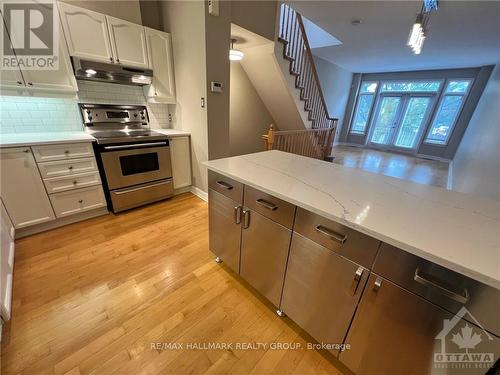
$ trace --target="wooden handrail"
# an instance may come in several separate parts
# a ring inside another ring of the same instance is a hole
[[[262,135],[265,145],[265,150],[278,150],[297,154],[323,160],[330,156],[332,148],[333,138],[336,128],[336,121],[332,127],[322,128],[280,131],[275,130],[272,123],[266,135]]]
[[[319,78],[313,58],[310,46],[303,22],[302,17],[300,13],[296,12],[298,23],[302,33],[303,41],[305,46],[306,54],[311,65],[312,72],[318,88],[323,105],[324,109],[326,115],[329,120],[336,120],[330,116],[326,102],[320,82]]]

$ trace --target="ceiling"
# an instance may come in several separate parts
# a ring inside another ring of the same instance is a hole
[[[431,15],[428,35],[420,55],[414,55],[406,44],[409,31],[421,6],[422,1],[288,1],[290,5],[300,13],[337,38],[343,44],[313,49],[313,53],[352,72],[380,72],[469,67],[500,63],[500,1],[440,1],[438,10]],[[361,20],[360,25],[351,25],[352,20]]]

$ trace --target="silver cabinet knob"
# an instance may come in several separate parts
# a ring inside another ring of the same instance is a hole
[[[118,57],[116,60],[117,63],[120,63],[120,59]]]
[[[64,152],[65,154],[69,154],[69,150],[65,150]]]
[[[113,57],[110,57],[110,61],[113,62]]]
[[[83,204],[83,200],[81,198],[78,202],[81,204],[82,202]]]
[[[68,169],[71,170],[73,169],[73,166],[69,166]]]
[[[28,82],[29,87],[30,86],[33,86],[33,83],[32,82]]]
[[[28,149],[23,150],[24,153],[28,153],[31,151]]]
[[[76,179],[74,182],[73,180],[73,184],[76,185],[77,183]]]
[[[373,290],[374,292],[375,290],[375,292],[379,290],[382,284],[382,278],[378,277],[377,277],[374,283]]]
[[[21,81],[17,81],[17,82],[18,85],[22,85],[24,83]]]

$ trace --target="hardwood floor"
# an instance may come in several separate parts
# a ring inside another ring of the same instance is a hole
[[[353,168],[358,168],[370,172],[384,175],[413,182],[447,188],[449,164],[447,162],[423,159],[396,153],[386,152],[370,149],[350,146],[338,145],[333,148],[332,155],[335,155],[334,163]]]
[[[273,307],[239,282],[236,275],[214,262],[214,257],[208,250],[208,218],[207,203],[188,193],[169,200],[117,215],[108,215],[18,240],[16,244],[13,303],[13,318],[2,340],[1,374],[225,374],[348,374],[347,370],[330,355],[305,348],[310,339],[288,319],[276,317]],[[265,343],[268,347],[255,350],[243,350],[238,348],[202,350],[187,349],[187,343]],[[303,349],[270,350],[270,343],[300,343]],[[152,348],[153,343],[184,343],[184,349],[162,350],[158,347]]]

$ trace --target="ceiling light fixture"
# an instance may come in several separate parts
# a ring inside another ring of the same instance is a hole
[[[236,41],[236,39],[231,39],[231,47],[229,51],[229,59],[232,61],[238,61],[243,59],[244,55],[245,54],[241,51],[236,49],[234,49],[234,44]]]
[[[417,15],[415,22],[411,27],[408,39],[407,44],[412,50],[416,54],[420,54],[422,50],[423,44],[427,36],[428,24],[431,12],[437,9],[438,4],[438,0],[424,0],[421,10]]]

